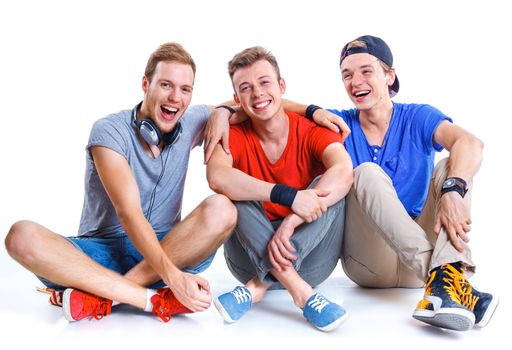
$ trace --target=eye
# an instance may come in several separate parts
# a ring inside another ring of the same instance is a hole
[[[245,86],[243,86],[240,88],[240,92],[244,93],[249,91],[249,86],[244,85]]]
[[[170,88],[170,84],[167,82],[162,82],[161,85],[161,87],[165,89],[169,89]]]
[[[189,87],[185,87],[183,88],[182,89],[183,93],[187,94],[191,94],[193,89]]]
[[[351,78],[353,76],[350,74],[344,74],[342,77],[343,80],[347,80]]]

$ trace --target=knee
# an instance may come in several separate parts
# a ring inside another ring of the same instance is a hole
[[[10,256],[17,260],[29,258],[34,255],[33,248],[36,237],[36,233],[37,225],[30,221],[19,221],[12,225],[5,239],[5,245],[6,249]]]
[[[366,162],[361,164],[354,169],[354,183],[364,181],[370,183],[377,181],[380,179],[385,179],[391,181],[389,177],[382,168],[378,165],[370,162]]]
[[[235,205],[225,196],[218,193],[207,198],[203,203],[203,214],[206,225],[214,232],[225,232],[230,233],[236,224],[237,218],[237,211]]]

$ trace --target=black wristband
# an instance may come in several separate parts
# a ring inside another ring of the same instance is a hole
[[[270,196],[271,202],[283,205],[291,208],[294,200],[298,192],[298,190],[290,186],[283,184],[277,184],[272,188]]]
[[[307,106],[305,114],[305,117],[311,121],[313,121],[313,115],[316,110],[321,109],[323,108],[318,106],[311,104]]]
[[[221,105],[214,108],[216,109],[223,108],[228,110],[232,116],[237,111],[233,108],[229,106],[225,105]]]

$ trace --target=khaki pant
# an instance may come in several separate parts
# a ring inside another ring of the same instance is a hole
[[[390,178],[377,164],[365,163],[354,169],[354,184],[347,198],[345,230],[341,259],[343,268],[347,276],[357,284],[364,287],[381,288],[401,287],[416,288],[423,286],[430,270],[442,264],[461,261],[469,274],[475,271],[469,247],[463,241],[464,253],[459,253],[450,242],[444,228],[438,236],[433,232],[436,208],[439,203],[441,188],[447,173],[447,158],[436,164],[430,185],[426,203],[420,215],[415,219],[411,218],[399,200]],[[471,191],[465,195],[465,203],[470,209]]]

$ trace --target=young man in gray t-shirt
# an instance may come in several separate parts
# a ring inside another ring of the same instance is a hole
[[[62,306],[66,320],[77,321],[90,316],[98,319],[110,313],[113,304],[126,303],[157,315],[164,321],[169,321],[172,315],[178,313],[203,311],[211,305],[211,294],[208,281],[196,275],[208,267],[216,250],[228,237],[236,223],[236,210],[228,198],[219,194],[208,197],[182,221],[181,208],[185,178],[191,149],[202,143],[204,129],[213,108],[206,106],[196,106],[189,108],[195,76],[195,64],[191,57],[179,44],[168,43],[160,46],[149,58],[142,82],[144,98],[133,110],[125,110],[98,120],[93,126],[87,147],[87,159],[85,179],[85,196],[78,236],[65,238],[34,222],[20,221],[12,226],[6,238],[6,247],[12,257],[39,277],[46,286],[54,290],[51,301]],[[224,125],[230,113],[223,108],[216,110],[216,121]]]

